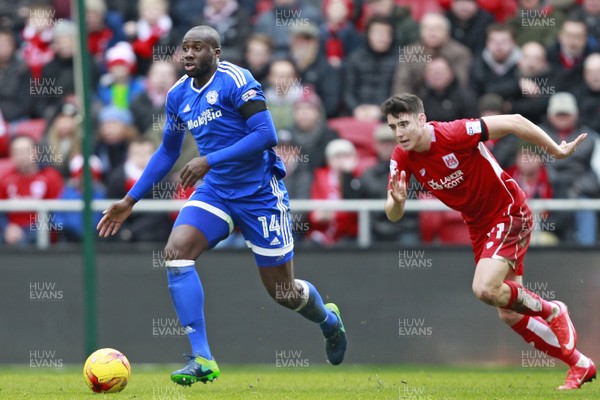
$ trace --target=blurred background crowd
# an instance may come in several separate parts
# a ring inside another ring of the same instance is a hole
[[[589,137],[569,160],[556,160],[531,144],[509,137],[487,143],[498,161],[533,199],[600,198],[600,149],[598,143],[600,128],[600,0],[170,0],[86,0],[87,46],[93,65],[94,155],[91,161],[95,198],[121,198],[137,180],[162,138],[166,92],[182,74],[180,40],[190,27],[206,23],[221,33],[222,58],[247,68],[262,85],[280,138],[276,149],[289,171],[285,180],[292,199],[382,199],[386,198],[390,157],[396,144],[393,135],[382,119],[378,105],[395,92],[412,92],[423,98],[428,119],[442,121],[518,112],[540,126],[558,142],[588,131]],[[77,199],[82,197],[81,118],[75,88],[74,54],[78,37],[67,0],[40,1],[0,0],[0,199]],[[413,245],[422,243],[469,244],[468,233],[458,212],[410,213],[398,224],[389,223],[382,212],[371,213],[371,232],[375,241]],[[10,212],[0,216],[0,241],[4,246],[33,244],[41,222],[50,226],[52,243],[81,241],[83,229],[80,213],[53,213],[48,221],[38,221],[34,213]],[[318,211],[291,214],[296,240],[306,245],[333,246],[356,243],[358,218],[355,212]],[[542,212],[535,220],[537,244],[598,245],[597,212],[581,210],[573,212]],[[176,215],[169,213],[134,214],[119,233],[118,240],[136,242],[165,240]],[[179,187],[177,173],[188,160],[198,155],[191,135],[187,135],[181,158],[167,179],[154,187],[147,199],[182,199],[192,194]],[[416,200],[433,197],[413,179],[409,186],[409,198]],[[223,246],[244,246],[236,232]]]

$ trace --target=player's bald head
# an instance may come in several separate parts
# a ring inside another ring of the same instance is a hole
[[[204,25],[200,25],[192,28],[185,34],[183,41],[189,40],[190,41],[201,41],[209,44],[213,48],[219,48],[221,47],[219,34],[216,30],[209,26]]]

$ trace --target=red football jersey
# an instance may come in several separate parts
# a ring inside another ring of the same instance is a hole
[[[0,180],[0,199],[18,200],[21,199],[55,199],[59,197],[63,187],[63,180],[59,172],[55,169],[51,167],[47,167],[32,175],[25,176],[14,170]],[[35,213],[25,212],[10,212],[8,215],[9,222],[23,226],[29,226],[35,219]]]
[[[407,185],[412,174],[422,185],[447,206],[460,212],[467,223],[473,226],[486,225],[496,217],[517,212],[525,202],[526,196],[515,181],[501,168],[487,147],[482,143],[488,139],[487,127],[481,119],[462,119],[449,122],[429,122],[428,127],[432,138],[430,149],[424,152],[406,151],[398,145],[394,151],[390,164],[390,171],[406,171]]]

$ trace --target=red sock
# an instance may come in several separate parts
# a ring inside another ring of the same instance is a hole
[[[548,301],[543,299],[536,294],[525,288],[517,282],[505,280],[504,283],[510,287],[511,291],[511,296],[508,304],[501,308],[509,309],[525,315],[542,317],[545,321],[552,313],[553,309],[551,303]]]
[[[523,337],[526,342],[532,344],[538,350],[544,353],[560,360],[570,366],[575,365],[579,360],[581,354],[577,349],[568,357],[563,356],[560,346],[556,337],[549,326],[547,322],[540,317],[531,317],[525,314],[523,318],[511,327],[516,333]]]

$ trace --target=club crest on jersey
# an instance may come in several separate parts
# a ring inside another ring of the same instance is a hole
[[[212,90],[208,92],[206,96],[207,102],[212,105],[216,103],[218,98],[218,93],[216,90]]]
[[[459,166],[459,162],[457,158],[454,153],[450,153],[442,157],[445,164],[448,168],[455,169]]]

